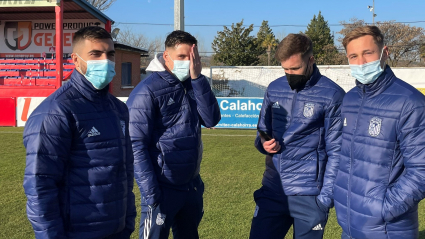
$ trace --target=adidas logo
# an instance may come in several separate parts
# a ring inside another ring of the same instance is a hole
[[[89,131],[88,136],[89,137],[96,136],[100,135],[100,132],[93,126],[91,130]]]
[[[347,126],[347,120],[348,119],[344,118],[344,124],[342,125]]]
[[[280,108],[279,104],[280,103],[276,102],[272,105],[272,108]]]
[[[167,104],[167,106],[174,104],[176,102],[171,98],[170,98]]]
[[[323,226],[322,228],[321,224],[320,224],[316,225],[316,226],[311,229],[313,230],[323,230]]]

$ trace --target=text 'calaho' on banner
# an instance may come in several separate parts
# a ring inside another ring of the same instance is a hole
[[[263,98],[225,98],[217,97],[221,112],[221,120],[215,128],[228,128],[251,129],[256,129],[261,108],[263,100]]]

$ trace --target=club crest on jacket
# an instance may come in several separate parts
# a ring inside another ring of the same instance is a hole
[[[311,118],[313,116],[314,112],[314,108],[315,104],[313,103],[305,103],[304,107],[303,114],[306,118]]]
[[[374,117],[370,120],[369,131],[370,136],[375,137],[379,135],[380,133],[380,132],[382,121],[383,120],[377,117]]]
[[[161,213],[159,213],[157,214],[156,223],[158,225],[163,225],[165,221],[166,217],[166,215]]]

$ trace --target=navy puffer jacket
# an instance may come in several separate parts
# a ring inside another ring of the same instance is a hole
[[[357,239],[411,239],[418,238],[418,202],[425,197],[425,96],[411,86],[396,77],[388,65],[385,70],[375,82],[369,85],[364,85],[357,82],[357,86],[347,93],[344,99],[342,107],[342,118],[344,122],[342,138],[341,158],[334,191],[335,199],[335,205],[338,221],[345,233]]]
[[[345,93],[336,83],[326,77],[321,75],[318,68],[314,64],[314,70],[311,77],[304,88],[298,92],[291,90],[286,75],[272,82],[267,89],[259,118],[258,129],[265,131],[280,143],[282,149],[277,153],[269,156],[263,148],[259,136],[254,143],[260,152],[267,155],[266,160],[266,168],[263,179],[263,185],[288,195],[304,195],[317,196],[321,203],[329,209],[333,204],[332,189],[338,166],[342,123],[340,117],[340,106]]]
[[[52,94],[38,106],[28,119],[24,132],[24,144],[26,148],[26,166],[23,186],[27,197],[27,214],[35,233],[35,237],[39,239],[52,238],[128,238],[134,229],[134,222],[136,214],[133,190],[133,160],[132,149],[128,129],[129,114],[126,105],[108,93],[108,87],[100,91],[95,89],[78,71],[74,71],[69,82]]]
[[[165,70],[157,58],[151,64],[156,63],[158,71],[153,72],[151,76],[142,81],[132,92],[127,102],[130,113],[130,132],[135,160],[135,177],[140,190],[148,205],[159,203],[161,196],[161,187],[170,187],[187,191],[189,182],[199,176],[202,155],[201,126],[214,127],[221,119],[220,111],[217,101],[205,76],[201,75],[198,79],[191,80],[190,78],[183,82],[179,81],[175,76]]]

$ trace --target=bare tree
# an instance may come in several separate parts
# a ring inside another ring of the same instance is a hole
[[[204,38],[198,34],[196,34],[195,37],[197,40],[197,44],[199,55],[201,59],[201,63],[202,67],[209,67],[211,64],[211,57],[208,56],[208,54]]]
[[[421,62],[422,61],[424,61],[425,59],[425,43],[421,46],[420,51]]]
[[[317,64],[320,65],[347,65],[348,61],[345,52],[338,51],[334,44],[328,44],[324,46],[322,50],[323,54],[321,54],[317,56],[315,54],[315,59]]]
[[[148,48],[149,44],[149,39],[142,34],[139,34],[135,33],[133,29],[127,28],[122,30],[121,30],[117,36],[116,39],[118,42],[130,45],[135,47],[144,48]]]
[[[341,21],[340,24],[344,27],[338,33],[342,36],[338,38],[338,40],[342,45],[342,42],[345,36],[346,35],[353,30],[358,27],[365,26],[366,24],[364,20],[361,20],[356,18],[352,18],[348,21],[350,22]]]
[[[134,47],[142,48],[148,51],[149,57],[143,57],[141,60],[141,66],[146,67],[152,59],[154,59],[156,53],[164,52],[164,41],[162,37],[157,37],[153,39],[150,39],[141,33],[136,33],[134,29],[129,28],[125,28],[120,31],[116,38],[117,41],[121,43],[127,44]]]
[[[116,0],[85,0],[89,3],[95,7],[99,10],[103,12],[104,11],[108,9]]]
[[[425,30],[421,27],[410,26],[409,24],[398,23],[394,21],[384,21],[382,22],[377,22],[375,26],[379,27],[384,37],[384,42],[389,48],[390,55],[388,60],[388,64],[393,67],[400,66],[410,66],[414,63],[418,64],[421,60],[421,53],[420,49],[425,41]],[[350,19],[350,23],[340,22],[345,26],[339,33],[343,36],[338,39],[341,43],[343,38],[343,37],[356,27],[367,25],[363,20],[359,20],[354,18],[355,19]]]
[[[284,30],[280,30],[282,31],[276,33],[276,39],[278,40],[279,44],[287,35]]]

